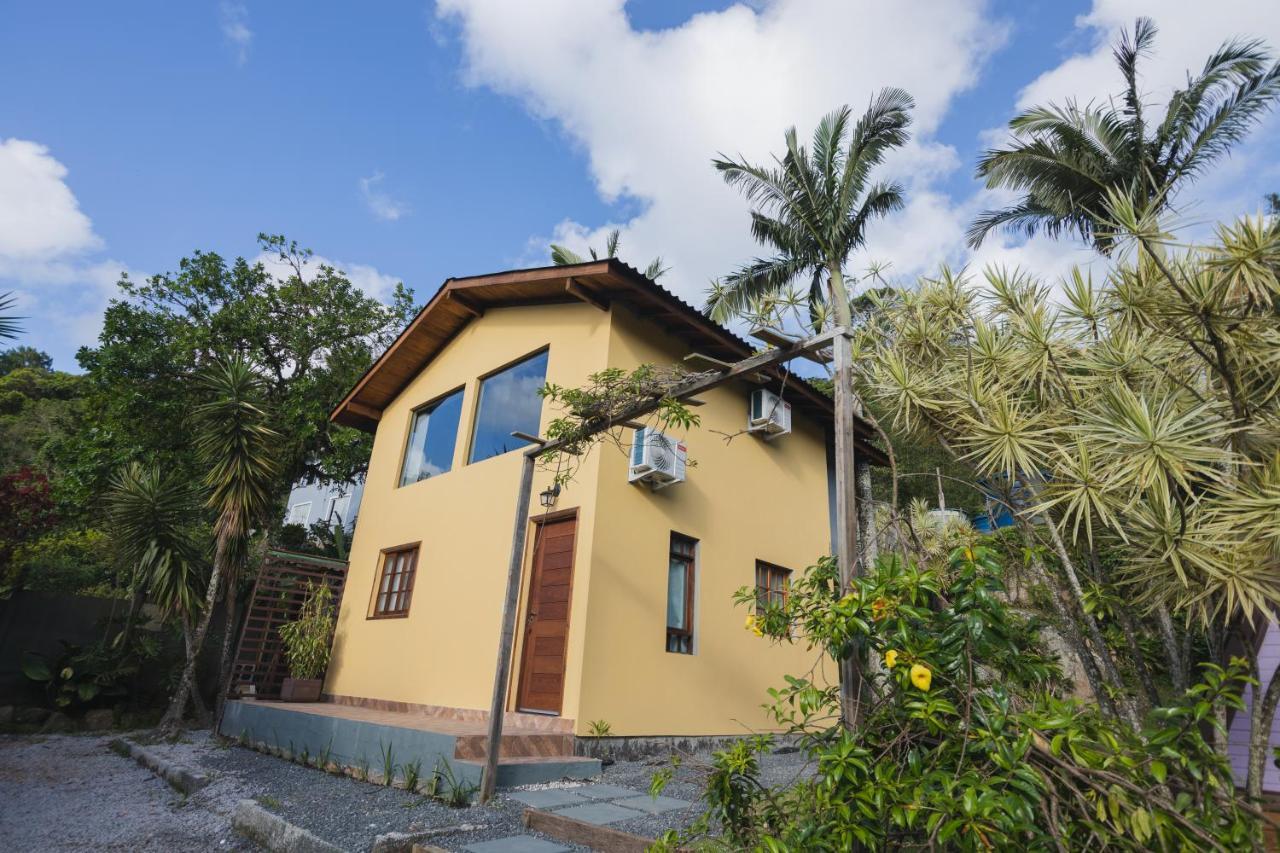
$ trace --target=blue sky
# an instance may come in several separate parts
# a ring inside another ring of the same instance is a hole
[[[973,159],[1020,104],[1071,93],[1097,98],[1116,88],[1105,46],[1117,27],[1141,12],[1153,12],[1162,28],[1162,51],[1151,64],[1151,90],[1157,95],[1225,37],[1243,32],[1280,44],[1280,15],[1246,2],[1214,4],[1212,16],[1192,4],[1121,1],[882,4],[788,0],[744,5],[647,0],[504,5],[496,0],[340,4],[243,2],[7,4],[0,40],[0,78],[9,81],[0,115],[0,291],[17,290],[27,324],[22,341],[50,351],[58,368],[75,369],[74,350],[92,341],[120,270],[138,277],[170,269],[195,248],[253,257],[258,231],[283,232],[340,266],[375,296],[402,279],[424,298],[445,278],[540,262],[552,237],[582,248],[611,227],[623,228],[623,256],[640,265],[659,253],[675,268],[664,283],[696,302],[708,279],[751,254],[743,204],[712,175],[708,162],[723,146],[758,158],[779,147],[783,128],[796,123],[805,134],[822,113],[843,102],[859,107],[880,86],[903,85],[921,101],[916,142],[886,168],[905,181],[913,201],[906,212],[871,235],[874,246],[906,278],[946,261],[970,260],[956,234],[987,199],[972,178]],[[1215,177],[1196,189],[1203,216],[1254,206],[1263,192],[1280,189],[1280,162],[1272,121]],[[1050,274],[1091,257],[1071,245],[1006,240],[973,261],[1021,262]]]

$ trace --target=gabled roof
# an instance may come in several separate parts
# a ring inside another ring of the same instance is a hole
[[[690,345],[690,351],[728,362],[742,359],[756,351],[751,345],[631,267],[613,258],[572,265],[517,270],[447,280],[386,351],[382,353],[330,415],[332,422],[374,432],[382,412],[466,325],[490,308],[559,303],[586,302],[606,311],[612,305],[621,305],[641,317],[652,321]],[[833,417],[832,399],[806,381],[780,368],[766,371],[775,381],[775,389],[786,375],[786,393],[794,409],[828,425]],[[868,423],[858,419],[858,449],[878,464],[887,464],[883,452],[870,443],[875,433]]]

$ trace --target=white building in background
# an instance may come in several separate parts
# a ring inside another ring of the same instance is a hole
[[[290,494],[284,520],[284,524],[298,524],[308,528],[317,523],[325,522],[331,525],[341,524],[349,534],[353,530],[358,516],[364,484],[363,479],[352,483],[316,484],[296,484]]]

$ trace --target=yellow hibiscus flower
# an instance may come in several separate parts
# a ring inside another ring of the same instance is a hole
[[[910,678],[915,687],[926,693],[930,689],[932,676],[931,670],[927,667],[921,664],[914,664],[910,670]]]
[[[884,659],[885,666],[889,669],[892,669],[896,664],[899,653],[895,649],[891,649],[885,652]]]

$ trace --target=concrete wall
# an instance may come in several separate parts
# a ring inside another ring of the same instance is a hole
[[[580,386],[606,363],[611,315],[585,303],[494,309],[467,326],[382,414],[371,455],[359,525],[353,537],[348,578],[336,630],[334,655],[326,681],[326,693],[487,711],[497,650],[521,454],[515,451],[466,465],[481,377],[549,345],[547,380],[568,387]],[[452,468],[448,472],[402,487],[397,484],[414,409],[460,386],[465,390]],[[406,618],[370,619],[381,550],[421,541],[411,608]],[[571,606],[570,645],[563,716],[576,719],[588,574],[580,556]],[[577,554],[591,554],[596,455],[584,462],[576,480],[562,493],[557,509],[580,507]],[[533,489],[539,492],[551,483],[553,474],[539,471]],[[544,405],[541,430],[555,413]]]

